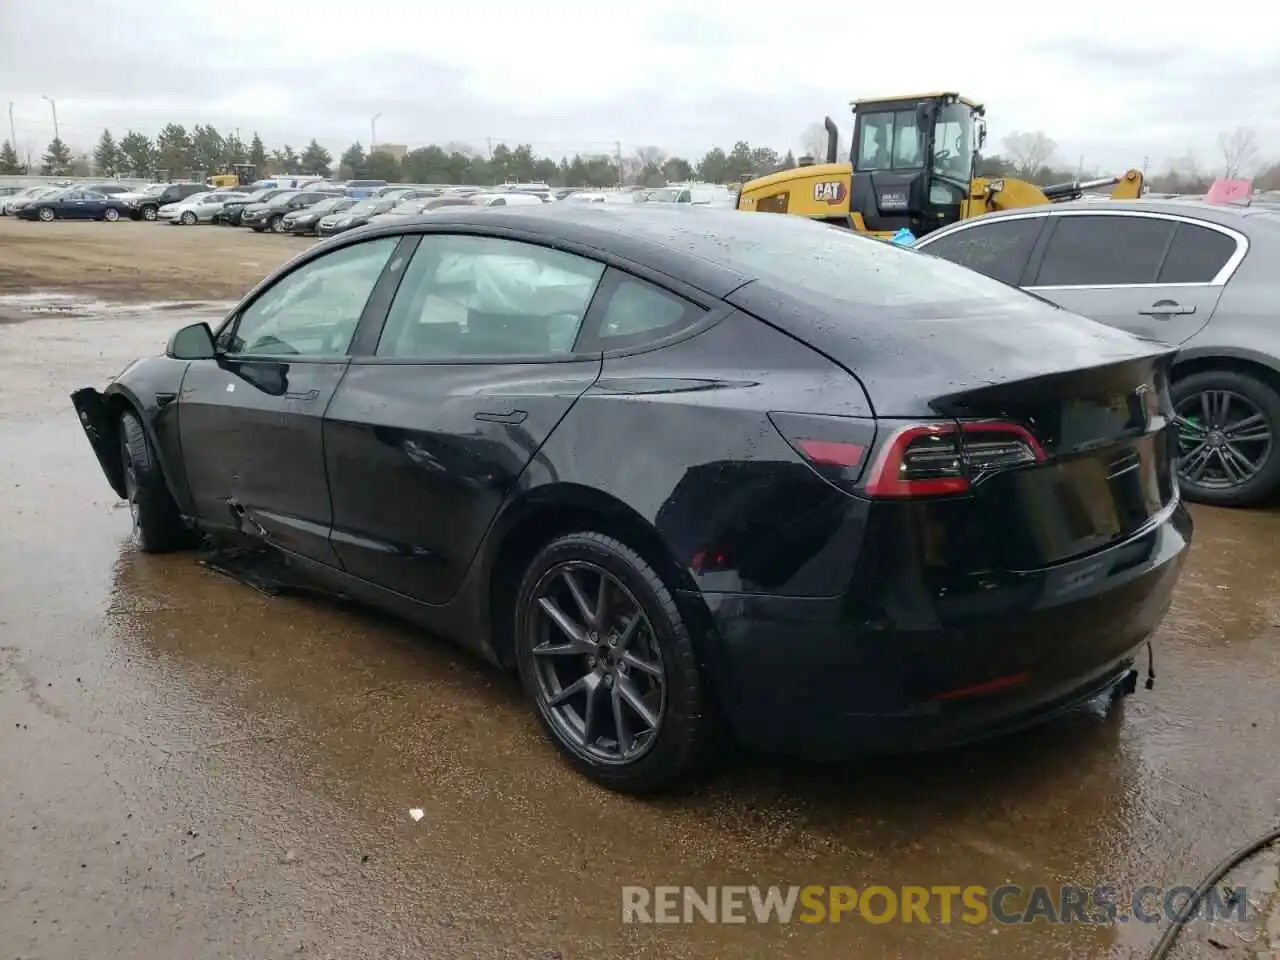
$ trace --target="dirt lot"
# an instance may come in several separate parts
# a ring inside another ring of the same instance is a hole
[[[41,291],[65,292],[123,302],[236,299],[257,281],[312,242],[307,239],[256,233],[247,229],[207,226],[182,227],[167,224],[124,221],[113,223],[56,222],[47,224],[0,217],[0,295]]]
[[[1156,925],[870,923],[636,926],[620,922],[623,884],[1111,885],[1121,891],[1192,884],[1228,850],[1280,819],[1280,513],[1195,510],[1197,538],[1174,610],[1156,640],[1157,686],[1117,704],[1098,703],[1024,736],[943,754],[827,768],[746,757],[691,795],[644,803],[604,793],[569,771],[539,735],[515,684],[428,636],[369,612],[314,600],[270,598],[198,566],[196,556],[143,557],[128,544],[129,516],[106,485],[66,397],[76,386],[102,383],[138,355],[158,351],[185,314],[110,309],[90,317],[25,313],[0,331],[0,802],[0,956],[60,960],[187,958],[662,958],[1141,957],[1160,934]],[[231,229],[140,224],[0,224],[0,289],[43,303],[41,290],[136,300],[231,298],[303,244]],[[1250,889],[1248,920],[1192,930],[1175,956],[1243,960],[1269,956],[1267,916],[1280,947],[1274,852],[1230,878]]]

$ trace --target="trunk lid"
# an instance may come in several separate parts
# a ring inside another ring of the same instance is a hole
[[[974,520],[998,530],[999,568],[1034,569],[1086,554],[1134,535],[1166,512],[1178,499],[1176,472],[1176,437],[1168,388],[1173,352],[979,387],[933,400],[940,412],[962,423],[986,420],[1008,422],[1027,428],[1044,452],[1039,462],[979,474],[969,492],[967,509]]]

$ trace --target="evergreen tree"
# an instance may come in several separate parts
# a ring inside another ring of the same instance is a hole
[[[302,154],[300,160],[301,168],[304,173],[325,177],[330,177],[332,155],[313,138]]]
[[[71,164],[71,157],[69,149],[63,141],[55,137],[50,143],[43,158],[42,174],[47,175],[64,175]]]
[[[20,162],[17,154],[12,144],[6,139],[0,147],[0,174],[17,175],[24,173],[25,169]]]
[[[264,144],[259,135],[255,131],[250,144],[248,158],[248,162],[256,167],[260,174],[265,170],[267,162],[267,156]]]
[[[118,147],[109,130],[104,129],[93,154],[93,168],[96,175],[104,177],[114,177],[120,172],[121,162],[121,155]]]

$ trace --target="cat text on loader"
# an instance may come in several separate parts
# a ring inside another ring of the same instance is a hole
[[[824,120],[828,135],[826,163],[816,163],[804,157],[799,167],[778,172],[744,183],[736,206],[743,211],[786,213],[834,223],[859,231],[889,237],[906,227],[916,238],[955,221],[993,211],[1032,206],[1080,198],[1084,191],[1115,184],[1111,197],[1129,199],[1142,196],[1144,176],[1136,169],[1120,176],[1041,187],[1019,179],[975,177],[975,164],[986,133],[983,106],[952,92],[853,101],[854,123],[850,162],[838,162],[838,129],[829,117]]]

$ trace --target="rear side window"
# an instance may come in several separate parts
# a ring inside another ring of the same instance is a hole
[[[1035,217],[992,221],[988,223],[964,228],[930,243],[923,244],[920,249],[1008,284],[1017,285],[1045,222],[1044,217]]]
[[[606,278],[598,298],[603,305],[599,310],[599,330],[579,349],[590,350],[614,350],[638,346],[670,336],[695,324],[705,316],[706,311],[701,307],[667,290],[619,271],[611,271]]]
[[[1035,282],[1034,286],[1091,286],[1145,284],[1155,283],[1178,224],[1174,221],[1136,216],[1087,215],[1053,217],[1053,231]]]
[[[834,301],[857,309],[864,316],[891,322],[963,317],[972,312],[998,313],[1007,308],[1019,312],[1035,301],[1025,293],[970,270],[920,251],[861,236],[836,226],[815,223],[798,217],[770,216],[753,217],[724,214],[734,218],[732,241],[721,262],[778,290],[787,292],[800,306],[810,302],[823,311]]]
[[[1235,253],[1236,241],[1233,237],[1207,227],[1181,222],[1177,227],[1172,243],[1159,274],[1159,283],[1207,283],[1213,280]]]

